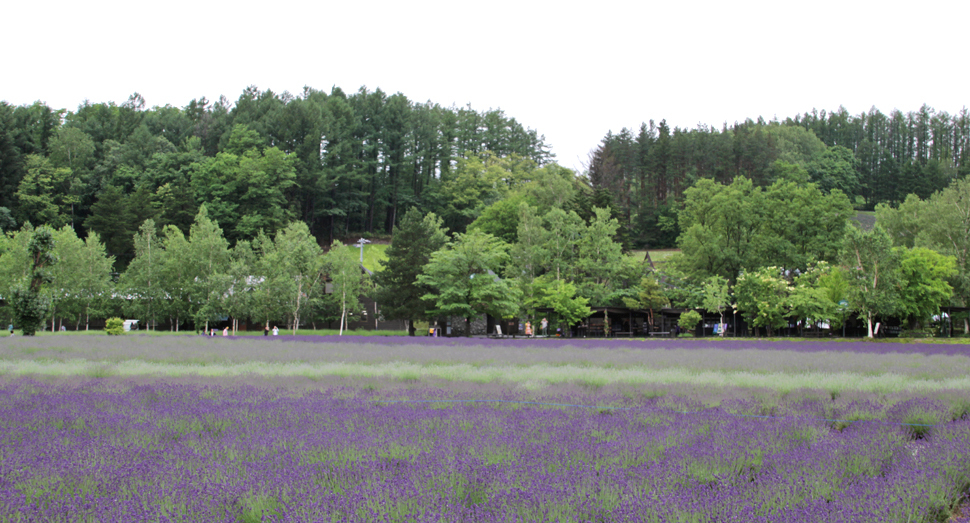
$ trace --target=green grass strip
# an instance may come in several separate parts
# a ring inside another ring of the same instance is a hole
[[[316,378],[328,376],[387,378],[409,381],[431,378],[460,382],[489,383],[496,382],[513,383],[531,389],[539,389],[551,384],[580,383],[598,386],[617,384],[674,384],[775,389],[782,392],[807,388],[887,393],[909,391],[970,390],[970,377],[935,379],[928,379],[892,373],[874,375],[848,372],[783,372],[699,371],[680,368],[657,369],[640,366],[609,368],[593,366],[534,364],[530,365],[421,364],[406,362],[391,362],[376,364],[329,362],[268,362],[254,361],[235,363],[218,362],[202,364],[163,363],[129,360],[120,362],[74,359],[65,361],[47,360],[0,360],[0,375],[89,376],[93,377],[150,375],[175,377],[182,376],[230,377],[248,375],[280,377],[297,376]]]

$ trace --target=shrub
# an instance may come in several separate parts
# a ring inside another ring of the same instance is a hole
[[[678,324],[684,329],[689,332],[691,332],[695,329],[697,325],[702,319],[701,315],[696,310],[689,310],[682,313],[679,317]]]
[[[124,335],[124,321],[120,318],[114,317],[107,320],[105,330],[108,335]]]
[[[37,330],[41,329],[45,318],[50,308],[50,300],[45,296],[33,291],[28,287],[18,285],[12,290],[10,303],[12,307],[15,320],[14,323],[19,324],[22,330],[23,336],[34,336]]]
[[[911,338],[915,339],[924,338],[930,338],[935,337],[935,330],[931,328],[924,328],[920,329],[902,330],[898,337],[901,338]]]

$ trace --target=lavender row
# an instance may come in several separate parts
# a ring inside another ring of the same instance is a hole
[[[666,397],[649,401],[620,397],[599,399],[612,407],[592,409],[522,405],[511,391],[497,398],[510,403],[454,403],[455,393],[438,388],[373,392],[346,387],[306,393],[239,386],[142,385],[130,387],[106,380],[71,386],[16,380],[0,387],[0,521],[653,521],[744,522],[775,521],[941,521],[970,484],[970,421],[947,422],[919,435],[898,424],[863,423],[840,426],[818,419],[816,406],[777,419],[735,416],[758,407],[737,402],[729,410],[711,409],[683,414],[692,401]],[[896,410],[942,410],[934,402],[915,400]],[[591,398],[545,398],[577,405]],[[854,407],[878,417],[879,404]],[[883,412],[882,420],[906,415],[901,412]],[[431,403],[410,403],[401,400],[442,400]]]
[[[916,353],[931,355],[947,355],[970,356],[970,344],[962,343],[883,343],[859,341],[846,342],[819,340],[781,340],[721,339],[717,338],[701,339],[646,339],[540,338],[494,339],[490,338],[398,337],[335,336],[287,335],[278,338],[283,341],[294,341],[316,343],[339,343],[382,345],[416,345],[446,347],[475,345],[485,348],[506,347],[529,348],[561,348],[568,347],[586,349],[664,349],[777,350],[804,352],[851,352],[871,354]]]

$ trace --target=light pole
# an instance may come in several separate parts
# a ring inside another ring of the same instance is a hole
[[[371,243],[370,241],[363,238],[359,239],[357,244],[354,245],[354,247],[359,247],[360,249],[360,262],[362,265],[363,261],[363,255],[364,245],[367,243]]]
[[[732,304],[733,314],[733,326],[734,336],[736,339],[737,335],[737,327],[736,320],[737,308],[737,304],[735,303],[736,304]]]
[[[848,306],[848,302],[845,300],[840,300],[839,305],[840,310],[842,313],[843,339],[845,337],[846,328],[845,323],[845,312]]]

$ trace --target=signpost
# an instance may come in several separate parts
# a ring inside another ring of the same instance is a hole
[[[358,243],[353,245],[355,247],[359,247],[360,249],[360,262],[362,265],[363,261],[363,255],[364,245],[367,243],[371,243],[370,241],[363,238],[362,238],[358,240]]]

